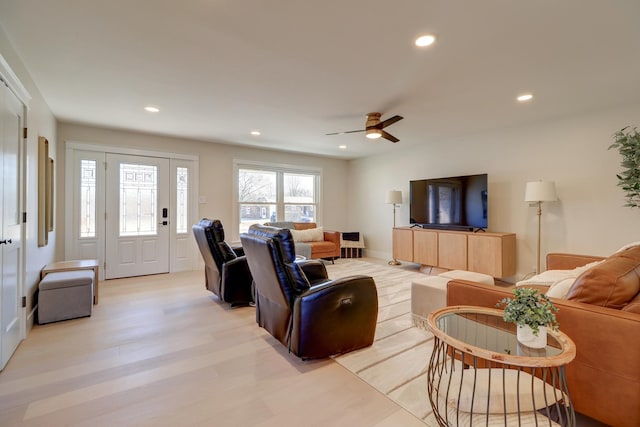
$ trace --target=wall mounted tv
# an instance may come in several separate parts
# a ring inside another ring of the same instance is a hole
[[[487,210],[487,174],[474,175],[410,181],[410,224],[427,228],[434,228],[473,231],[483,230],[487,228],[488,221]]]

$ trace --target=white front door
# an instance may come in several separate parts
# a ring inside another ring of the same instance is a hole
[[[21,137],[23,125],[23,106],[20,102],[2,83],[0,89],[0,175],[2,179],[0,203],[0,312],[1,320],[0,343],[1,351],[0,370],[2,370],[17,347],[21,339],[21,332],[20,319],[22,310],[20,302],[21,242],[21,219],[19,194],[20,178],[20,155]]]
[[[107,154],[106,159],[107,166],[106,177],[106,262],[105,279],[163,273],[169,272],[169,214],[170,202],[169,159],[119,154]]]

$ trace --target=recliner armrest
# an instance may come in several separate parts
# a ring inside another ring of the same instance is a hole
[[[233,305],[240,304],[246,304],[253,301],[252,288],[253,278],[247,261],[246,256],[241,256],[227,262],[223,265],[221,277],[221,287],[220,292],[223,300]]]
[[[372,277],[361,275],[356,276],[351,276],[329,281],[315,285],[298,297],[295,302],[296,310],[301,306],[305,312],[305,317],[312,312],[321,317],[316,317],[312,314],[310,320],[318,321],[318,319],[324,318],[326,310],[332,311],[344,306],[348,306],[355,307],[361,304],[368,309],[373,309],[377,314],[377,291],[375,283]]]
[[[328,280],[328,274],[325,265],[321,261],[317,260],[304,260],[296,262],[300,267],[304,273],[311,286],[319,282]]]
[[[313,287],[298,297],[294,302],[292,340],[293,345],[292,350],[297,354],[304,354],[306,358],[326,357],[338,353],[345,353],[371,344],[374,338],[378,311],[378,303],[376,286],[373,278],[366,276],[352,276],[326,282]]]

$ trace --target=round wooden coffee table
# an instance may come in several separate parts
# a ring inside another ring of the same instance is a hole
[[[576,420],[565,377],[565,366],[575,358],[576,348],[572,340],[563,333],[549,330],[547,346],[541,349],[533,349],[520,344],[516,339],[515,324],[504,322],[502,310],[468,306],[453,306],[434,311],[428,316],[427,323],[436,338],[427,373],[428,393],[433,410],[433,419],[441,426],[478,425],[505,425],[575,426]]]

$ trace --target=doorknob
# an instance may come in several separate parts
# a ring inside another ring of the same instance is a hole
[[[12,239],[7,239],[9,240],[0,240],[0,244],[10,244],[12,243]]]

